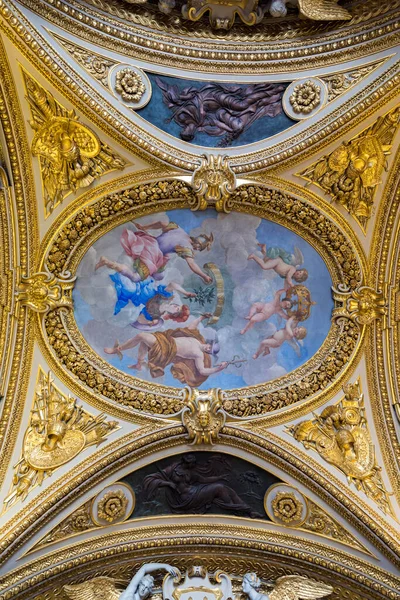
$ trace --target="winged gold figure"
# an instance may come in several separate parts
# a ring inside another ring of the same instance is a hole
[[[260,593],[261,582],[256,573],[247,573],[243,578],[242,588],[244,593],[248,596],[249,600],[315,600],[329,596],[333,591],[333,587],[329,585],[309,579],[307,577],[295,575],[284,576],[277,579],[272,591],[266,594]]]
[[[115,579],[103,576],[100,576],[83,583],[72,585],[64,585],[63,590],[70,600],[118,600],[122,592],[116,588],[116,584]]]
[[[179,570],[167,564],[161,563],[150,563],[142,566],[134,576],[126,589],[122,591],[117,588],[118,580],[104,576],[96,577],[88,581],[78,584],[63,586],[63,590],[66,596],[71,600],[145,600],[151,596],[154,588],[154,578],[150,573],[159,570],[165,570],[174,577],[180,575]]]
[[[344,387],[345,396],[338,404],[326,406],[319,416],[315,414],[312,420],[302,421],[288,428],[290,432],[296,440],[302,443],[306,449],[314,449],[322,458],[342,471],[346,476],[349,482],[354,484],[358,490],[362,490],[377,503],[385,513],[393,513],[376,459],[374,446],[367,426],[363,396],[358,383],[348,384]]]

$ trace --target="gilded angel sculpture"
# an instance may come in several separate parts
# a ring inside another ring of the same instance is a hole
[[[311,580],[303,576],[293,575],[285,576],[278,578],[272,591],[267,594],[260,593],[261,582],[256,573],[248,573],[244,575],[242,585],[243,592],[248,596],[249,600],[316,600],[328,596],[333,592],[333,588],[329,585]]]
[[[122,592],[117,589],[116,582],[113,578],[102,576],[96,577],[90,580],[80,584],[68,585],[63,586],[63,590],[70,600],[145,600],[151,596],[154,588],[154,578],[150,573],[159,570],[165,570],[174,577],[179,576],[179,571],[175,568],[167,564],[161,563],[150,563],[142,566],[134,576],[126,589]]]

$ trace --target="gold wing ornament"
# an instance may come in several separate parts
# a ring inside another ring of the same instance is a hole
[[[333,587],[329,585],[311,580],[303,576],[291,575],[289,576],[284,576],[277,579],[274,589],[269,595],[270,600],[316,600],[330,595],[333,591]]]
[[[121,594],[121,592],[116,588],[114,579],[103,576],[99,576],[81,584],[69,585],[64,585],[63,590],[66,596],[71,600],[118,600]]]
[[[374,471],[375,463],[375,453],[373,444],[367,432],[360,427],[354,427],[351,431],[351,435],[353,439],[353,448],[349,447],[349,449],[344,451],[344,458],[343,469],[347,476],[357,478],[364,478],[366,474],[370,474]]]
[[[338,5],[336,0],[298,0],[299,7],[301,15],[313,20],[321,21],[340,20],[350,20],[352,17],[350,13],[344,8]]]

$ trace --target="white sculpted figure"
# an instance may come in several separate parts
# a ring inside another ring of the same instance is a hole
[[[154,579],[150,573],[159,570],[166,570],[171,576],[176,577],[180,574],[179,570],[167,564],[161,563],[150,563],[142,566],[134,576],[125,591],[121,593],[116,587],[114,579],[103,576],[97,577],[81,584],[67,585],[63,587],[65,594],[72,600],[145,600],[151,596],[154,586]]]
[[[305,577],[295,575],[285,576],[278,578],[272,591],[267,594],[260,593],[261,582],[256,573],[247,573],[243,578],[242,586],[243,592],[247,595],[249,600],[316,600],[330,595],[334,590],[331,586],[311,580]]]

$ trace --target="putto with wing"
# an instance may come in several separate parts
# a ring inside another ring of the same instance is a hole
[[[242,588],[249,600],[315,600],[329,596],[333,591],[332,586],[309,579],[307,577],[296,575],[283,576],[277,579],[272,590],[265,594],[260,592],[261,585],[261,581],[256,573],[247,573],[243,578]]]
[[[151,596],[154,590],[154,578],[150,573],[160,570],[167,570],[167,575],[163,578],[162,589],[163,600],[232,600],[233,595],[231,577],[225,573],[218,571],[214,574],[208,573],[206,568],[202,566],[191,566],[183,577],[178,569],[162,563],[152,563],[143,565],[134,576],[125,591],[118,590],[120,582],[112,578],[101,576],[76,585],[66,585],[62,588],[68,600],[145,600]],[[266,593],[261,592],[261,581],[256,573],[248,573],[243,577],[242,590],[249,600],[316,600],[327,597],[333,592],[332,586],[297,575],[289,575],[278,578],[270,592]]]

